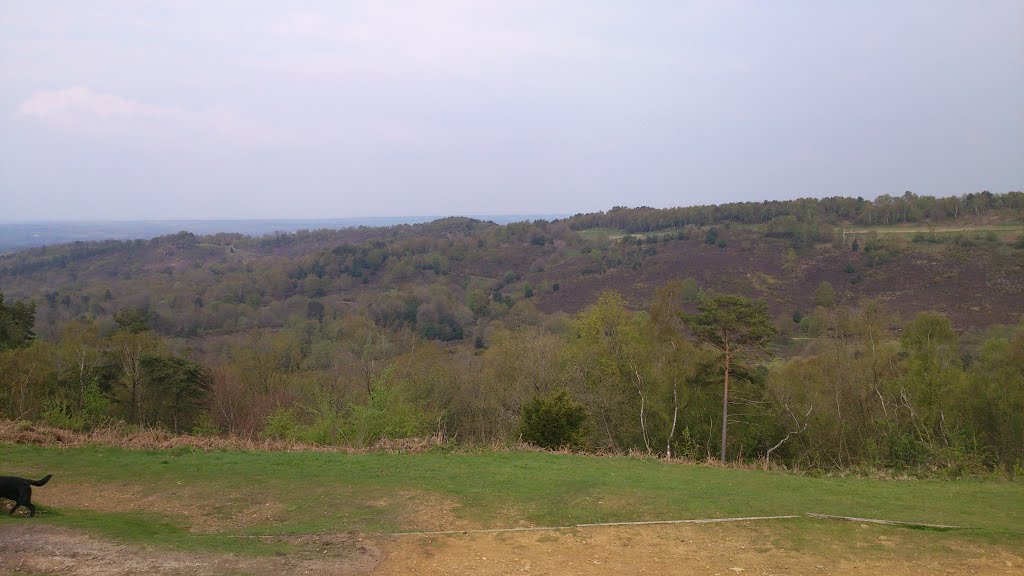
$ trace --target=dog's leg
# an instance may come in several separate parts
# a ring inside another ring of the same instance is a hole
[[[10,509],[9,514],[12,515],[14,514],[16,510],[20,505],[20,503],[16,501],[15,502],[14,506]]]
[[[30,512],[29,517],[34,517],[36,511],[36,507],[30,502],[26,502],[24,505],[28,508]]]

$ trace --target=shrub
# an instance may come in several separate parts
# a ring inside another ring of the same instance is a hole
[[[41,415],[44,422],[55,427],[76,431],[81,431],[85,429],[85,422],[81,415],[72,410],[68,402],[64,400],[54,399],[47,402]]]
[[[404,382],[392,383],[386,381],[388,375],[377,379],[366,405],[356,405],[351,408],[348,421],[349,440],[355,446],[359,447],[371,445],[383,439],[396,439],[420,436],[428,431],[430,424],[430,418],[407,398],[407,388]]]
[[[928,459],[929,451],[928,446],[918,440],[912,435],[908,433],[889,437],[888,456],[887,463],[889,467],[898,469],[913,468],[923,465]]]
[[[837,302],[837,296],[835,291],[831,284],[826,281],[822,281],[819,285],[815,292],[815,304],[822,307],[829,308],[836,306]]]
[[[547,396],[535,396],[523,407],[521,415],[520,432],[524,441],[545,448],[554,449],[566,447],[577,448],[581,446],[586,422],[586,414],[584,406],[571,397],[567,390],[561,389]]]
[[[267,416],[264,427],[260,434],[264,438],[268,439],[289,440],[294,440],[299,424],[297,417],[290,408],[279,408]]]
[[[41,416],[43,421],[55,427],[78,431],[89,430],[103,425],[109,422],[108,412],[111,402],[103,393],[97,381],[93,380],[84,390],[81,407],[77,407],[72,403],[62,399],[50,399],[46,404]]]
[[[688,277],[683,280],[682,285],[681,294],[684,300],[688,302],[695,302],[700,298],[701,293],[697,280],[691,277]]]
[[[217,426],[212,416],[209,412],[203,412],[196,418],[191,431],[191,434],[197,436],[213,437],[218,436],[221,432]]]

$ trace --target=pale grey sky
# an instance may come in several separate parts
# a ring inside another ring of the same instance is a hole
[[[363,216],[589,212],[621,205],[668,206],[828,195],[935,194],[1020,190],[1024,183],[1024,1],[934,1],[625,2],[537,0],[280,1],[0,1],[0,220],[356,217]]]

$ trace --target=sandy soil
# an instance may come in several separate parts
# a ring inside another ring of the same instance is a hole
[[[916,553],[908,557],[899,537],[880,535],[879,546],[872,544],[862,555],[849,547],[839,554],[830,553],[827,544],[821,553],[787,550],[766,542],[754,532],[706,525],[662,525],[658,526],[605,527],[546,532],[524,532],[489,534],[471,534],[441,537],[404,537],[384,546],[388,557],[373,573],[379,576],[394,576],[407,574],[492,575],[523,574],[545,575],[704,574],[721,576],[863,574],[907,575],[964,574],[1024,574],[1024,557],[1001,550],[965,546],[952,551],[949,557],[934,560]]]
[[[333,535],[291,539],[298,551],[285,557],[238,557],[225,554],[169,551],[114,543],[68,530],[25,521],[0,526],[0,574],[53,574],[83,576],[142,574],[210,576],[220,574],[286,575],[305,574],[396,576],[413,574],[488,575],[532,574],[542,575],[703,574],[720,576],[865,574],[906,575],[963,574],[1024,575],[1024,555],[999,548],[962,543],[935,557],[914,548],[912,539],[918,536],[865,526],[865,537],[853,544],[813,543],[814,552],[786,549],[768,541],[765,530],[751,530],[736,526],[684,525],[605,527],[553,531],[417,536],[377,536]]]

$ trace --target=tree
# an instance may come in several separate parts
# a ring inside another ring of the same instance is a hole
[[[325,313],[325,307],[320,301],[312,300],[307,303],[306,314],[306,318],[314,319],[318,321],[322,321]]]
[[[547,396],[536,395],[522,408],[521,423],[521,432],[523,440],[541,447],[552,449],[567,447],[579,447],[582,442],[584,428],[586,421],[586,411],[583,405],[573,399],[565,389],[560,389]]]
[[[729,380],[734,365],[744,357],[759,350],[777,333],[768,313],[767,303],[762,300],[754,301],[739,295],[714,295],[703,297],[698,301],[698,314],[680,313],[681,319],[698,340],[720,352],[724,375],[723,390],[721,460],[725,462],[727,437]]]
[[[32,331],[35,317],[35,303],[15,302],[10,305],[5,305],[2,292],[0,292],[0,350],[19,348],[28,345],[35,336]]]
[[[957,396],[965,394],[958,344],[958,336],[949,319],[941,313],[921,312],[905,326],[900,338],[902,347],[907,355],[907,369],[902,380],[904,387],[901,391],[903,402],[909,411],[916,432],[922,440],[930,444],[937,443],[948,445],[957,423],[953,416],[957,411],[962,399]]]
[[[605,447],[612,450],[634,445],[640,439],[649,453],[652,449],[648,425],[648,405],[651,389],[649,354],[650,350],[642,322],[628,309],[622,296],[613,291],[605,291],[600,295],[596,304],[578,315],[573,325],[570,343],[566,348],[566,364],[572,384],[580,387],[572,391],[586,407],[605,438]],[[635,410],[639,417],[639,430],[633,427],[632,418],[627,416]]]
[[[150,330],[151,315],[147,308],[126,307],[114,314],[114,319],[118,326],[118,331],[133,334],[138,334]]]
[[[658,354],[661,358],[658,367],[671,383],[672,390],[671,421],[666,442],[666,459],[672,459],[672,446],[678,424],[681,401],[679,384],[691,371],[684,361],[692,362],[695,350],[690,342],[684,339],[683,332],[678,312],[683,302],[697,300],[699,293],[696,282],[692,277],[681,281],[672,281],[656,289],[654,299],[650,307],[649,325],[654,334],[654,342],[668,345],[669,349],[665,354]],[[682,395],[686,395],[685,388]]]
[[[57,363],[61,378],[70,393],[72,389],[76,407],[79,411],[84,408],[90,382],[92,382],[103,360],[102,345],[98,327],[94,321],[82,319],[65,324],[57,348]]]
[[[113,333],[110,340],[112,354],[121,373],[123,386],[127,397],[124,401],[125,415],[129,421],[144,423],[144,408],[142,400],[142,395],[144,384],[144,374],[142,362],[145,355],[152,353],[160,347],[161,342],[151,331],[133,332],[125,330]]]
[[[527,326],[517,330],[497,328],[492,331],[489,348],[478,357],[483,361],[471,379],[473,389],[452,397],[451,402],[454,412],[460,419],[473,424],[467,427],[466,434],[474,434],[478,438],[485,438],[488,433],[494,436],[511,435],[520,420],[523,406],[532,396],[545,395],[555,388],[560,378],[560,355],[562,347],[562,339],[536,326]]]
[[[128,393],[127,406],[127,416],[137,422],[142,423],[144,419],[144,409],[142,401],[143,375],[142,360],[144,356],[159,348],[161,343],[155,334],[149,328],[150,315],[147,309],[129,307],[120,310],[113,316],[118,328],[110,339],[113,354],[123,376],[123,382]]]
[[[206,368],[183,357],[172,355],[143,355],[140,363],[146,385],[148,400],[148,416],[154,421],[165,424],[175,432],[191,429],[201,409],[205,404],[211,385],[212,375]]]
[[[815,305],[827,308],[832,308],[836,306],[836,292],[832,285],[826,281],[822,281],[817,288],[815,292]]]

